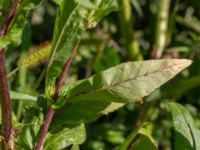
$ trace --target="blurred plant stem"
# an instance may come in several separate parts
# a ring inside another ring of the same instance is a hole
[[[25,92],[26,90],[26,78],[27,70],[26,69],[21,67],[19,70],[19,81],[18,79],[20,87],[20,92]],[[16,113],[18,121],[19,120],[20,120],[23,108],[23,101],[19,101],[17,108],[17,113]],[[25,55],[24,51],[21,55],[21,60]]]
[[[151,57],[157,59],[162,57],[162,53],[163,53],[165,46],[166,48],[167,42],[168,28],[169,16],[170,0],[160,0],[159,6],[157,14],[157,19],[156,23],[155,36],[153,46],[153,50],[151,54]]]
[[[20,61],[19,59],[20,63],[23,59],[26,59],[26,52],[29,48],[31,43],[31,28],[29,23],[28,22],[26,26],[25,26],[22,38],[22,42],[23,41],[20,48]],[[18,80],[20,88],[19,87],[20,92],[25,93],[27,92],[27,86],[28,84],[26,83],[27,79],[27,68],[23,67],[19,67],[19,75]],[[17,106],[17,110],[16,113],[18,121],[20,121],[23,110],[24,101],[23,103],[23,101],[19,101]]]
[[[142,60],[143,58],[142,54],[141,53],[139,48],[138,41],[135,39],[133,25],[133,19],[131,7],[130,2],[129,0],[119,0],[119,5],[120,7],[118,13],[119,16],[121,29],[122,35],[125,40],[126,47],[128,51],[129,56],[134,60]]]

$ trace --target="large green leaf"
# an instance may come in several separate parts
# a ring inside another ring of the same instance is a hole
[[[140,99],[148,95],[163,84],[172,78],[178,73],[185,68],[191,64],[191,60],[166,59],[161,60],[155,60],[134,62],[130,62],[124,63],[97,74],[89,78],[63,88],[60,93],[57,102],[54,107],[57,108],[62,107],[64,108],[59,109],[55,120],[59,120],[65,123],[79,123],[84,122],[91,121],[106,113],[106,114],[115,110],[122,106],[128,102],[134,102],[138,99]]]
[[[122,145],[118,148],[115,149],[117,150],[128,150],[126,149],[131,150],[158,150],[154,140],[148,132],[143,128],[139,128],[137,129],[130,134]]]
[[[71,1],[62,0],[60,5],[60,9],[57,16],[56,23],[54,31],[53,41],[51,50],[52,52],[50,60],[48,66],[47,72],[45,89],[46,95],[50,98],[54,92],[56,79],[59,77],[62,70],[66,62],[74,48],[76,47],[79,42],[81,38],[82,33],[88,28],[90,27],[94,27],[99,20],[104,16],[115,9],[115,7],[111,4],[113,4],[112,0],[102,0],[97,3],[93,3],[88,0],[84,0],[90,3],[94,4],[97,9],[92,9],[87,7],[80,2],[76,0],[69,0]],[[104,8],[105,6],[106,10]]]
[[[193,119],[188,110],[179,104],[175,103],[169,103],[169,108],[172,115],[173,122],[174,126],[175,133],[174,150],[200,150],[200,130],[196,128],[194,124]]]
[[[41,1],[42,0],[22,0],[19,5],[17,9],[17,13],[7,32],[5,36],[0,37],[0,48],[3,48],[10,44],[19,45],[21,43],[21,39],[23,31],[24,28],[27,20],[28,13],[30,10],[35,8]]]
[[[81,144],[85,141],[86,137],[86,133],[84,125],[83,124],[72,128],[66,128],[60,131],[59,131],[56,132],[52,131],[49,133],[48,134],[44,144],[44,150],[55,150],[62,149],[69,146],[73,144],[73,145],[77,145]]]

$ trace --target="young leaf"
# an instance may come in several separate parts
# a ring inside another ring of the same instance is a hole
[[[137,129],[131,133],[123,144],[118,148],[115,149],[117,150],[128,150],[126,149],[133,150],[158,150],[154,140],[148,132],[143,128],[139,128]]]
[[[93,27],[96,25],[90,25],[95,23],[101,19],[101,18],[109,13],[114,10],[111,1],[114,1],[112,0],[102,0],[97,4],[94,6],[99,6],[98,9],[93,10],[80,4],[83,4],[76,1],[78,0],[69,0],[71,1],[62,0],[60,5],[60,9],[57,16],[56,23],[54,31],[53,41],[51,50],[52,52],[50,60],[48,66],[46,80],[45,90],[47,97],[51,97],[54,92],[56,79],[59,77],[62,70],[68,58],[69,58],[70,54],[80,41],[82,33],[89,27]],[[89,3],[92,3],[88,0],[85,0]],[[96,18],[97,16],[97,19],[93,19]],[[104,8],[105,5],[105,10]]]
[[[84,122],[91,121],[95,119],[104,114],[105,110],[109,108],[109,107],[113,109],[112,111],[120,107],[124,104],[128,102],[134,102],[138,99],[140,99],[148,95],[163,84],[172,78],[178,73],[185,68],[191,64],[191,61],[183,59],[182,60],[174,59],[165,59],[161,60],[155,60],[134,62],[130,62],[124,63],[97,74],[89,78],[63,88],[60,93],[57,102],[54,107],[61,108],[59,107],[65,106],[59,110],[57,116],[55,120],[63,121],[63,123],[79,123]],[[110,107],[113,106],[113,102],[115,103],[115,107]],[[111,112],[111,109],[108,110]]]
[[[66,128],[60,131],[56,132],[53,131],[49,133],[48,134],[44,144],[44,150],[54,150],[63,149],[73,144],[73,145],[77,145],[81,144],[85,141],[86,137],[86,134],[84,125],[83,124],[72,128]]]
[[[7,32],[5,36],[0,37],[0,49],[5,47],[10,44],[19,45],[21,43],[21,39],[23,31],[23,29],[25,26],[27,18],[28,13],[30,10],[35,8],[41,1],[42,0],[21,0],[21,1],[17,9],[17,13],[14,19]]]
[[[174,150],[200,150],[200,130],[196,128],[194,124],[193,119],[188,110],[179,104],[175,103],[169,103],[168,105],[171,113],[172,115],[173,123],[174,125],[175,135]]]

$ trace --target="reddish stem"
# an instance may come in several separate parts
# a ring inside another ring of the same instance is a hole
[[[44,125],[43,126],[39,136],[37,146],[36,144],[35,150],[42,150],[43,148],[42,147],[44,140],[45,137],[48,131],[48,129],[50,125],[55,112],[56,111],[51,108],[49,108],[48,111],[45,121]]]
[[[9,90],[6,74],[5,59],[5,57],[4,50],[0,50],[0,99],[2,107],[2,122],[1,133],[3,136],[5,140],[7,146],[12,147],[13,147],[11,143],[13,135],[12,123],[11,108],[11,104]]]
[[[35,150],[42,150],[42,146],[44,142],[44,140],[46,136],[50,125],[55,112],[55,110],[54,110],[50,107],[48,110],[48,112],[43,126],[41,131],[39,135],[38,141],[35,147]],[[71,63],[73,59],[78,48],[78,44],[74,49],[69,58],[65,64],[62,71],[61,76],[60,74],[59,80],[56,87],[53,97],[54,100],[56,100],[61,89],[64,82],[64,80],[66,76],[71,65]]]
[[[0,99],[2,115],[2,122],[1,133],[3,136],[5,140],[5,142],[4,149],[8,149],[13,150],[14,148],[14,131],[12,128],[12,116],[10,95],[9,90],[7,76],[5,62],[5,56],[4,49],[0,49]],[[11,8],[8,14],[7,18],[4,23],[0,30],[0,37],[5,35],[13,19],[16,14],[16,10],[19,3],[19,0],[15,0],[13,3]]]
[[[9,12],[6,20],[0,30],[0,36],[1,36],[5,35],[13,19],[16,14],[16,10],[19,3],[19,0],[15,0],[13,3]]]
[[[57,98],[60,91],[62,87],[62,85],[64,82],[66,76],[71,65],[71,63],[73,59],[78,48],[78,44],[74,49],[70,56],[70,58],[69,58],[64,66],[64,67],[60,76],[59,80],[57,84],[53,98],[56,99]]]

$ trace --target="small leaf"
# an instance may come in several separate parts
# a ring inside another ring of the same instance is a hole
[[[22,0],[19,5],[16,12],[18,12],[17,13],[14,19],[7,32],[5,36],[0,37],[0,49],[3,48],[12,43],[13,44],[17,46],[18,45],[21,43],[21,39],[24,27],[25,27],[26,22],[28,13],[30,10],[35,8],[41,1],[42,0],[30,0],[32,1],[26,0]]]
[[[86,137],[86,134],[84,125],[83,124],[72,128],[66,128],[60,131],[55,132],[53,131],[49,133],[48,134],[44,144],[44,150],[54,150],[63,149],[73,144],[73,145],[77,145],[81,144],[85,141]]]
[[[55,116],[55,120],[60,121],[64,123],[71,124],[92,121],[96,119],[100,116],[105,114],[106,110],[110,110],[106,114],[115,110],[119,108],[125,104],[129,102],[134,102],[138,99],[140,99],[148,95],[163,84],[172,78],[178,73],[185,68],[191,64],[191,60],[165,59],[167,60],[155,60],[134,62],[130,62],[124,63],[97,74],[89,78],[63,88],[60,93],[57,102],[54,106],[56,108],[64,107],[59,109],[57,115]],[[112,104],[115,103],[115,107],[111,107]]]
[[[148,132],[143,128],[139,128],[137,129],[131,133],[123,144],[118,148],[115,149],[117,150],[128,150],[126,149],[133,150],[158,150],[154,140]]]
[[[175,136],[174,150],[200,150],[200,130],[195,127],[192,116],[191,115],[188,110],[179,104],[175,103],[170,103],[168,104],[171,114],[172,114],[173,124],[174,124]]]
[[[90,16],[88,20],[88,28],[92,28],[96,26],[99,21],[104,17],[110,13],[114,11],[117,11],[118,7],[118,5],[117,0],[99,0],[101,1],[97,1],[96,7],[98,7],[98,9],[93,11]]]

